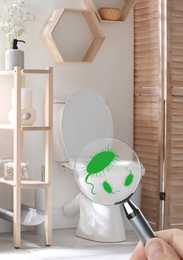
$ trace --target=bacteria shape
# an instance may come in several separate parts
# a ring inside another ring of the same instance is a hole
[[[84,170],[85,170],[87,175],[85,178],[85,182],[90,185],[92,186],[91,192],[94,196],[96,193],[94,193],[94,184],[90,182],[88,182],[88,178],[94,176],[94,174],[97,178],[99,173],[100,177],[102,173],[103,174],[105,175],[105,171],[107,171],[109,172],[113,167],[119,157],[116,150],[109,148],[109,143],[108,146],[103,150],[97,153],[93,152],[95,153],[90,157],[90,160],[85,162]]]
[[[117,189],[114,193],[112,190],[112,186],[111,188],[110,184],[106,181],[103,182],[103,187],[106,192],[110,194],[116,194],[116,192],[121,192],[118,190]]]
[[[133,177],[134,177],[131,170],[127,170],[129,169],[126,167],[124,168],[129,172],[130,172],[128,176],[126,177],[125,181],[124,186],[130,186],[133,181]]]

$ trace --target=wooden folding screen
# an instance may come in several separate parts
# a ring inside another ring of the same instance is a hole
[[[159,0],[138,0],[134,10],[134,148],[146,170],[146,173],[142,181],[142,196],[141,209],[147,219],[155,230],[159,230],[159,221],[160,201],[159,196],[160,190],[160,178],[163,165],[162,166],[163,156],[162,152],[163,142],[163,121],[164,121],[162,92],[161,85],[161,46],[160,23]]]
[[[134,10],[134,148],[147,171],[142,181],[143,185],[142,192],[142,204],[141,208],[144,214],[154,229],[169,228],[175,227],[183,229],[183,0],[138,0]]]
[[[165,227],[169,228],[174,227],[183,229],[183,0],[168,0],[167,17],[167,29],[168,33],[167,46],[168,50],[167,85],[166,119],[166,148],[165,152],[166,170],[166,189],[165,212]]]

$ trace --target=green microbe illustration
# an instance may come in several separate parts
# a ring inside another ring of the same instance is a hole
[[[100,177],[102,172],[104,174],[106,173],[103,171],[107,170],[109,172],[113,167],[119,157],[116,151],[117,150],[111,149],[110,150],[109,145],[99,152],[95,153],[94,151],[94,154],[90,156],[90,160],[86,161],[85,164],[85,170],[87,174],[85,181],[86,183],[91,185],[92,186],[91,193],[93,194],[97,194],[95,193],[94,192],[94,187],[93,183],[89,182],[88,183],[88,178],[93,175],[95,175],[97,178],[99,173]]]
[[[132,184],[134,176],[133,175],[131,170],[127,170],[129,169],[126,167],[124,168],[129,172],[131,173],[126,177],[125,181],[124,186],[130,186]]]
[[[115,156],[114,152],[110,151],[102,151],[104,152],[100,152],[93,157],[87,166],[87,168],[86,169],[89,174],[94,174],[103,171],[105,168],[110,166],[110,165],[113,161],[115,157]]]
[[[112,186],[111,188],[110,184],[106,181],[103,182],[103,187],[106,192],[110,194],[113,193],[111,194],[116,194],[116,192],[121,192],[118,190],[114,192],[112,190]]]

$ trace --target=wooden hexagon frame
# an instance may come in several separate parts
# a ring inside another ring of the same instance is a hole
[[[54,62],[76,62],[74,61],[68,61],[63,59],[62,55],[59,50],[52,36],[52,34],[55,28],[65,12],[78,12],[83,14],[86,21],[94,37],[94,38],[85,55],[82,61],[75,61],[78,62],[91,62],[93,61],[103,42],[105,38],[104,34],[103,33],[94,11],[93,10],[79,9],[73,9],[66,8],[62,9],[55,9],[51,15],[47,23],[43,29],[40,36],[45,46],[53,61]]]
[[[116,23],[123,22],[126,20],[130,12],[133,8],[137,0],[125,0],[125,4],[123,6],[121,10],[121,17],[119,21],[112,21],[106,20],[102,20],[93,2],[93,0],[81,0],[81,2],[83,5],[85,9],[94,10],[97,17],[100,22]],[[113,1],[115,0],[111,0]]]

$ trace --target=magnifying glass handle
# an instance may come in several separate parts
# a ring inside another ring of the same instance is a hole
[[[156,236],[154,232],[143,215],[139,208],[135,206],[135,205],[133,202],[129,200],[123,204],[123,206],[126,216],[134,230],[139,238],[142,242],[144,244],[150,239]]]

